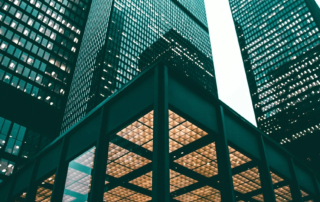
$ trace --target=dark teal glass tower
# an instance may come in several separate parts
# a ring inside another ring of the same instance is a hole
[[[74,68],[75,61],[77,57],[90,4],[90,0],[0,0],[0,116],[0,181],[6,175],[10,175],[15,167],[25,159],[33,156],[58,135],[61,123]]]
[[[320,37],[319,28],[320,24],[319,17],[320,9],[314,0],[280,0],[264,1],[254,0],[250,1],[230,0],[230,5],[241,50],[257,122],[260,129],[303,159],[318,167],[320,166],[319,149],[317,143],[319,140],[319,130],[320,124],[319,111],[320,93],[319,89],[320,81],[319,77]]]
[[[182,68],[176,68],[184,72],[187,77],[196,78],[201,84],[213,94],[217,94],[208,28],[206,18],[206,14],[203,0],[191,1],[180,0],[148,1],[129,0],[131,1],[120,0],[114,1],[98,0],[92,2],[84,37],[77,62],[74,76],[62,126],[62,132],[63,132],[83,117],[92,109],[115,92],[120,89],[142,71],[145,66],[157,60],[161,54],[166,54],[164,59],[169,57],[180,58],[177,61],[171,60],[173,66],[181,63]],[[172,51],[165,51],[169,49]]]

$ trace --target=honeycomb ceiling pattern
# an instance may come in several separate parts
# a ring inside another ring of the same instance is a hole
[[[221,199],[220,192],[217,190],[209,186],[205,186],[200,188],[182,195],[173,198],[179,201],[193,202],[197,202],[216,201],[221,201]]]
[[[233,179],[234,189],[239,192],[243,194],[254,191],[261,188],[261,184],[259,174],[258,169],[259,168],[255,167],[251,169],[250,169],[235,175],[233,175]]]
[[[216,152],[216,146],[214,142],[208,142],[208,144],[197,148],[193,151],[180,155],[172,161],[191,171],[208,178],[218,175],[218,168]],[[150,163],[151,160],[137,154],[124,146],[117,145],[114,142],[109,144],[109,153],[107,171],[107,175],[117,178],[124,177],[134,171]],[[169,111],[169,154],[207,135],[208,133],[172,111]],[[151,152],[153,151],[153,111],[151,111],[116,134],[117,135]],[[261,189],[258,167],[253,167],[237,174],[233,175],[234,188],[240,194],[245,194],[256,190]],[[179,195],[174,195],[173,198],[178,201],[221,201],[220,191],[210,186],[206,185],[202,187]],[[172,193],[199,182],[191,176],[185,175],[176,170],[170,170],[170,192]],[[120,187],[116,187],[105,193],[105,197],[109,197],[109,201],[144,201],[143,197],[140,199],[134,198],[135,194],[133,190],[122,187],[122,191],[128,191],[128,193],[123,195],[116,194],[111,190],[120,189]],[[152,171],[150,170],[129,180],[128,183],[150,191],[152,190]],[[230,162],[232,169],[252,161],[249,157],[229,146]],[[290,189],[286,186],[276,189],[277,199],[283,199],[290,200]],[[273,184],[283,181],[283,179],[275,174],[271,173]],[[263,195],[259,194],[253,197],[253,198],[259,201],[263,201]],[[126,195],[133,196],[128,198]]]
[[[152,200],[151,195],[145,193],[151,193],[152,189],[152,166],[147,167],[147,169],[140,172],[135,177],[131,174],[153,162],[149,156],[144,154],[147,150],[151,154],[153,150],[153,110],[115,134],[112,138],[120,137],[120,141],[112,141],[109,143],[106,175],[111,179],[106,178],[105,185],[104,201],[119,201],[123,202],[127,201],[134,202],[132,201],[142,202]],[[196,202],[221,201],[220,191],[213,185],[208,185],[200,179],[213,178],[218,174],[218,166],[215,142],[209,142],[204,146],[195,146],[195,150],[184,153],[182,151],[178,158],[173,158],[173,163],[178,164],[188,170],[188,173],[179,171],[179,169],[170,169],[170,190],[173,199],[183,202]],[[208,133],[172,111],[169,111],[169,154],[208,135]],[[234,188],[238,195],[244,194],[261,189],[261,184],[259,176],[259,171],[257,167],[253,167],[233,175]],[[84,195],[88,194],[90,190],[91,179],[91,175],[69,166],[66,186],[68,190]],[[232,169],[252,161],[249,157],[229,146],[230,162]],[[93,169],[94,156],[95,148],[92,148],[74,160],[73,162],[90,169]],[[284,186],[275,189],[277,201],[288,201],[292,200],[289,186]],[[52,190],[44,186],[38,186],[36,201],[50,201]],[[272,181],[275,184],[285,180],[271,171]],[[55,175],[53,175],[43,181],[42,184],[53,186]],[[259,191],[258,194],[252,198],[258,201],[263,201],[263,195]],[[65,194],[63,200],[66,201],[72,201],[77,198]],[[191,174],[196,173],[202,175],[204,178],[199,179]],[[122,138],[131,142],[131,147],[126,143],[121,143]],[[141,193],[133,187],[138,187],[147,191]],[[131,149],[133,142],[137,146],[135,149]],[[117,180],[124,180],[121,185]],[[192,186],[197,188],[189,189],[185,189]],[[303,196],[308,195],[302,191]]]
[[[135,201],[144,202],[149,201],[152,199],[151,197],[134,191],[120,186],[117,187],[108,191],[104,193],[104,201],[113,202],[124,201],[128,201],[130,202]]]
[[[36,194],[36,198],[35,201],[38,202],[50,202],[52,193],[52,189],[46,188],[44,188],[44,184],[45,186],[46,184],[53,188],[53,186],[55,178],[55,174],[51,176],[43,181],[40,186],[38,186]]]
[[[123,148],[112,143],[109,143],[109,150],[110,154],[108,156],[108,161],[106,174],[113,177],[118,178],[119,178],[151,162],[151,160],[149,160],[139,155],[132,152],[129,152],[129,150]]]
[[[218,170],[217,166],[216,155],[215,143],[211,143],[207,145],[178,159],[174,161],[174,162],[179,164],[206,177],[211,177],[218,174]],[[211,155],[210,154],[210,150],[211,152],[212,150]]]

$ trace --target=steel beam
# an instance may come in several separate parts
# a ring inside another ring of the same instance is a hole
[[[90,190],[89,198],[89,202],[92,202],[103,201],[104,190],[105,180],[104,176],[106,172],[106,167],[108,156],[109,139],[110,135],[106,134],[107,122],[106,107],[102,107],[100,114],[100,132],[97,143],[95,152],[94,165],[92,173],[91,192]]]
[[[62,201],[65,185],[67,175],[68,167],[68,163],[65,162],[65,155],[67,151],[68,145],[68,140],[65,135],[63,140],[62,147],[59,159],[59,163],[57,167],[56,175],[52,194],[51,201]]]
[[[154,69],[155,73],[155,87],[154,94],[155,92],[154,109],[154,120],[153,143],[153,161],[152,190],[152,202],[170,202],[170,197],[169,193],[170,191],[169,186],[170,182],[169,175],[169,136],[168,107],[168,72],[167,67],[161,64]]]
[[[263,193],[264,200],[270,202],[276,202],[274,190],[271,175],[268,160],[266,155],[265,146],[265,144],[262,135],[260,135],[258,140],[261,159],[261,160],[258,167],[259,169],[261,184]]]
[[[218,120],[219,128],[219,134],[217,135],[216,142],[216,148],[218,167],[218,173],[220,188],[221,196],[221,201],[235,202],[235,196],[233,184],[232,174],[230,160],[228,145],[228,144],[225,132],[225,127],[224,114],[223,107],[219,106]]]
[[[292,158],[290,158],[290,170],[292,178],[292,182],[289,184],[292,197],[293,201],[294,202],[303,202],[302,196],[299,184],[297,178],[295,168],[295,166]]]

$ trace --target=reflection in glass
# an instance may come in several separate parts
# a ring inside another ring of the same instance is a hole
[[[10,176],[12,173],[14,169],[14,164],[15,166],[14,162],[12,162],[3,158],[1,158],[0,161],[0,174]]]
[[[87,151],[69,163],[67,177],[64,191],[63,200],[64,201],[87,201],[91,185],[91,174],[93,167],[95,148],[96,147],[93,147]]]

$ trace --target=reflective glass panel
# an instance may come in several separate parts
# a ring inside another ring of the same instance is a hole
[[[95,147],[92,147],[92,148],[85,152],[81,155],[69,163],[67,177],[64,190],[63,201],[87,201],[90,190],[91,184],[91,172],[92,172],[95,153]]]

